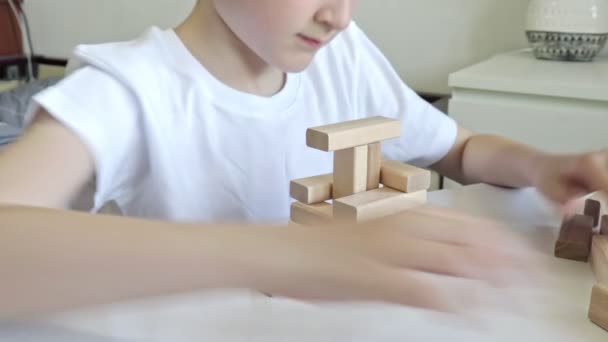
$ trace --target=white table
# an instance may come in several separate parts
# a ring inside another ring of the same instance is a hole
[[[97,342],[106,341],[406,341],[565,341],[608,341],[608,333],[589,322],[586,316],[591,289],[594,280],[588,264],[557,259],[550,257],[547,272],[551,277],[551,284],[545,288],[520,292],[520,298],[526,300],[526,314],[493,311],[486,311],[482,317],[456,317],[415,309],[380,305],[338,306],[319,307],[282,299],[270,299],[249,293],[192,294],[160,300],[119,305],[57,317],[37,325],[0,325],[0,341],[59,341],[72,340]],[[430,193],[431,202],[438,205],[460,208],[472,213],[510,222],[514,230],[521,233],[542,252],[551,255],[559,224],[559,218],[553,208],[531,189],[512,191],[481,185]]]

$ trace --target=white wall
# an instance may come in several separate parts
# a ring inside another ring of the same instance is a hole
[[[134,38],[150,25],[157,25],[161,27],[170,27],[179,23],[189,12],[196,0],[26,0],[25,9],[29,17],[36,52],[51,56],[64,57],[68,55],[74,46],[80,43],[90,43]]]
[[[447,78],[449,73],[488,57],[496,53],[527,46],[524,34],[524,18],[528,0],[358,0],[359,6],[356,16],[358,22],[387,55],[407,83],[418,91],[448,93]],[[146,27],[151,24],[167,27],[177,24],[189,11],[195,0],[27,0],[26,5],[32,27],[35,46],[39,52],[53,56],[66,56],[75,44],[83,42],[97,42],[135,37]]]
[[[448,74],[463,67],[482,60],[496,53],[526,47],[527,43],[524,31],[528,0],[360,0],[357,18],[359,23],[384,52],[408,84],[417,90],[430,92],[449,93],[447,85]]]

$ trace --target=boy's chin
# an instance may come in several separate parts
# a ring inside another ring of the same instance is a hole
[[[287,73],[298,73],[303,71],[309,67],[313,60],[314,54],[309,56],[301,56],[293,57],[288,60],[283,61],[277,65],[278,68]]]
[[[289,73],[297,73],[306,70],[312,61],[313,60],[309,60],[308,63],[291,64],[282,68],[283,71]]]

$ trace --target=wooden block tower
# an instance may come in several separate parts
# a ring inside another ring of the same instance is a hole
[[[292,181],[290,187],[290,196],[297,200],[291,207],[291,223],[306,225],[322,224],[335,220],[354,223],[367,221],[395,214],[426,203],[427,191],[430,186],[431,176],[429,171],[396,161],[382,160],[381,153],[381,145],[382,141],[399,137],[401,132],[400,121],[383,117],[372,117],[365,119],[350,121],[308,129],[306,135],[308,147],[334,153],[334,165],[332,174],[321,175]]]

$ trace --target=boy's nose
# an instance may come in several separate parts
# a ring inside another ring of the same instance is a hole
[[[352,18],[355,0],[328,0],[325,6],[318,11],[315,19],[331,30],[341,31],[347,28]]]

